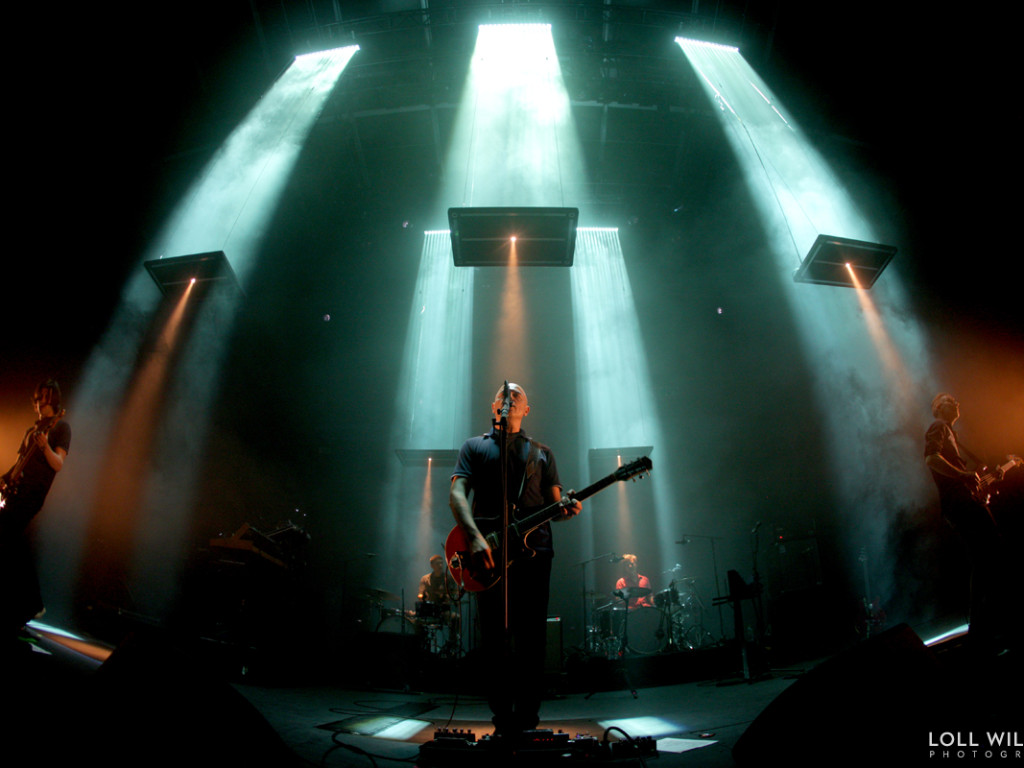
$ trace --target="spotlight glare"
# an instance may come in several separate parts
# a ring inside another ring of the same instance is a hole
[[[343,58],[347,61],[353,55],[361,49],[358,45],[352,45],[350,46],[344,46],[332,49],[328,49],[297,55],[293,58],[295,62],[315,61],[319,59],[328,59],[334,57],[339,57]]]
[[[682,47],[687,45],[733,52],[737,52],[740,50],[737,47],[708,42],[679,36],[675,38],[675,42]]]
[[[687,731],[688,727],[682,723],[676,723],[661,717],[651,716],[641,716],[628,718],[604,720],[598,723],[605,729],[615,727],[626,731],[635,736],[644,736],[657,737]]]

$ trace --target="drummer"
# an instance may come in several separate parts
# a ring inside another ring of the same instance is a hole
[[[420,581],[417,597],[417,602],[430,604],[448,606],[457,595],[458,587],[452,576],[446,571],[444,558],[440,555],[435,554],[430,559],[431,572],[423,576]]]
[[[637,558],[636,554],[624,554],[622,561],[623,574],[617,581],[615,587],[616,593],[628,588],[631,590],[636,589],[643,594],[635,596],[630,594],[628,604],[630,609],[638,607],[654,607],[651,592],[651,583],[648,577],[638,573]]]
[[[457,584],[447,568],[443,556],[434,554],[430,559],[431,572],[421,578],[418,591],[416,616],[418,628],[429,632],[430,651],[439,653],[447,652],[456,653],[461,645],[460,635],[461,615],[457,604],[460,597]],[[447,631],[447,641],[438,636],[437,629]]]

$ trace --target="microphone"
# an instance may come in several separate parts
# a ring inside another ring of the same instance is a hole
[[[623,556],[616,555],[615,553],[611,553],[610,557],[608,562],[612,563],[619,562],[625,559]]]
[[[500,415],[500,420],[502,424],[507,423],[507,419],[511,404],[510,391],[509,385],[507,380],[505,380],[503,387],[502,405]]]

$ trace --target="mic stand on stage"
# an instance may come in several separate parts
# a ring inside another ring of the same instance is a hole
[[[512,640],[510,622],[509,587],[508,571],[509,567],[509,528],[511,521],[511,513],[508,493],[509,477],[509,447],[508,416],[511,405],[511,395],[507,379],[503,384],[501,409],[492,421],[495,430],[498,434],[500,485],[501,490],[502,526],[499,540],[501,552],[500,563],[494,563],[500,570],[502,613],[502,637],[501,664],[503,670],[500,676],[503,681],[498,685],[506,685],[512,660]]]
[[[507,379],[503,386],[503,396],[500,416],[496,424],[501,434],[499,445],[499,457],[501,476],[503,523],[501,539],[501,572],[504,638],[504,660],[507,665],[511,657],[511,639],[509,615],[509,592],[508,573],[510,512],[508,494],[508,477],[509,473],[508,454],[508,415],[511,403],[509,385]]]

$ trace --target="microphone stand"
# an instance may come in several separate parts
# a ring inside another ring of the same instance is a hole
[[[501,572],[504,638],[504,660],[507,670],[511,659],[511,638],[509,612],[509,582],[508,578],[509,558],[509,531],[511,513],[508,496],[509,463],[508,450],[508,414],[510,407],[510,393],[507,379],[504,383],[502,406],[499,419],[496,424],[501,435],[499,443],[499,458],[501,470],[501,478],[503,521],[501,540]]]

